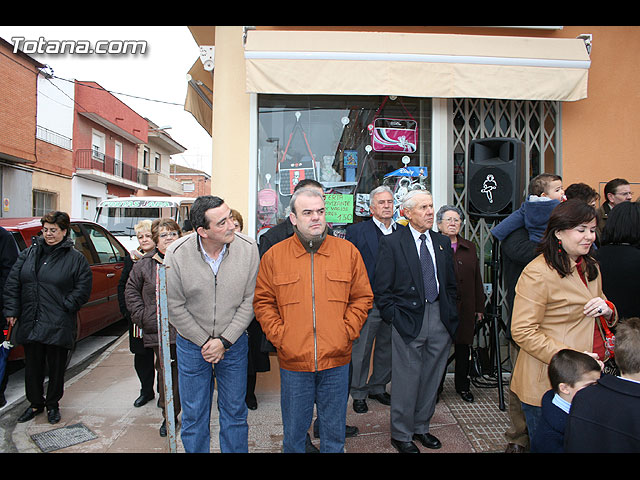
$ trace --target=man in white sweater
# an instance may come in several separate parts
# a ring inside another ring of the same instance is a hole
[[[214,387],[217,381],[220,431],[220,447],[222,452],[248,453],[247,407],[245,401],[248,349],[246,330],[253,317],[252,303],[259,264],[259,256],[256,241],[235,231],[230,209],[221,198],[213,196],[200,196],[193,204],[190,216],[195,232],[174,242],[167,251],[165,262],[167,269],[167,297],[170,322],[178,332],[176,343],[178,362],[179,389],[183,398],[181,438],[186,452],[210,452],[210,416]]]

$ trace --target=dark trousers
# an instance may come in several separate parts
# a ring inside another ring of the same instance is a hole
[[[176,359],[177,357],[175,344],[171,344],[170,348],[172,387],[172,392],[174,408],[174,415],[176,419],[181,411],[181,406],[178,381],[178,368]],[[164,377],[162,359],[160,355],[160,350],[159,346],[154,346],[153,349],[156,359],[155,368],[157,372],[158,378],[159,407],[163,410],[163,416],[165,412]]]
[[[134,354],[134,367],[141,384],[140,394],[150,398],[154,397],[154,388],[155,368],[155,355],[152,348],[147,348],[139,353]]]
[[[456,343],[454,347],[455,369],[454,380],[456,392],[470,391],[470,386],[469,372],[470,366],[470,345],[464,344],[458,344]]]
[[[59,408],[59,402],[63,395],[64,387],[64,376],[69,349],[62,347],[38,343],[28,343],[24,345],[25,357],[25,386],[26,396],[32,408],[41,408],[46,406],[46,409]],[[47,365],[49,380],[45,399],[44,392],[44,386],[45,372]]]

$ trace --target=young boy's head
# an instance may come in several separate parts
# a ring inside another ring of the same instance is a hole
[[[621,376],[628,377],[632,376],[637,378],[640,374],[640,318],[636,317],[632,317],[620,322],[616,328],[615,346],[614,349],[616,363],[620,370]]]
[[[553,391],[570,404],[573,399],[574,395],[583,388],[596,382],[601,377],[601,368],[598,362],[592,357],[584,353],[568,349],[562,349],[553,356],[549,365],[548,372]]]
[[[530,195],[534,195],[540,197],[548,197],[555,200],[563,201],[564,197],[564,192],[562,184],[562,177],[558,175],[546,173],[542,173],[530,180],[528,190]]]

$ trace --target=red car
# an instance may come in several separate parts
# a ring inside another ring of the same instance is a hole
[[[124,259],[128,252],[116,238],[104,228],[94,222],[83,220],[71,220],[70,237],[75,244],[75,248],[86,256],[93,274],[92,292],[89,300],[78,313],[77,340],[80,340],[122,319],[122,315],[119,308],[117,287],[124,265]],[[0,225],[12,234],[21,251],[31,245],[32,239],[40,234],[42,226],[39,216],[31,218],[0,218]],[[24,354],[21,346],[17,346],[11,350],[9,360],[17,360],[23,358]]]

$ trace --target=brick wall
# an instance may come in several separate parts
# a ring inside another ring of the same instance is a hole
[[[22,56],[14,54],[10,46],[0,41],[0,153],[21,158],[30,161],[35,161],[36,107],[37,85],[37,70],[34,64]]]

